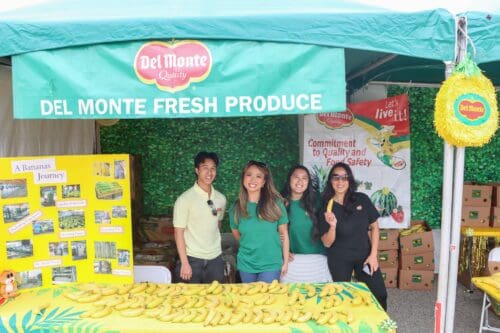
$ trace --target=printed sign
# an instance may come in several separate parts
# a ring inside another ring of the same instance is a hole
[[[129,155],[84,155],[80,156],[30,157],[16,158],[0,158],[0,206],[2,210],[0,217],[0,243],[6,244],[6,251],[0,253],[0,267],[16,271],[20,289],[39,287],[68,282],[132,282],[133,263],[132,258],[132,242],[130,200]],[[64,177],[41,177],[50,174]],[[113,271],[122,272],[114,275]],[[130,274],[122,274],[126,270]],[[119,210],[119,214],[112,213]]]
[[[345,110],[345,70],[343,49],[311,45],[246,41],[186,40],[113,43],[34,52],[12,56],[14,103],[14,117],[21,119],[76,119],[171,118],[256,116],[294,114],[314,114],[322,112],[336,112]]]
[[[410,195],[410,140],[408,99],[406,95],[402,95],[381,100],[353,104],[349,104],[344,112],[309,115],[304,117],[303,155],[303,163],[310,168],[314,181],[322,192],[327,180],[328,174],[332,166],[338,162],[344,162],[350,166],[359,185],[357,190],[368,194],[380,214],[379,224],[383,228],[405,228],[409,226],[411,214],[410,209],[411,200]]]

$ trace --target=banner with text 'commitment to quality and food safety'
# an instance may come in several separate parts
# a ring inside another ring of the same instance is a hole
[[[343,49],[310,45],[244,41],[185,40],[175,41],[144,41],[95,45],[28,53],[12,57],[14,101],[14,117],[20,119],[186,118],[310,114],[341,111],[345,110],[345,74]]]

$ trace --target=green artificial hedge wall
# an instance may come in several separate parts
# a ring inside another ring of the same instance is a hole
[[[193,185],[195,180],[194,157],[200,150],[215,151],[219,156],[220,162],[214,187],[226,195],[229,204],[233,203],[239,190],[239,180],[242,169],[249,160],[264,161],[270,168],[279,191],[284,183],[289,167],[299,161],[298,122],[297,117],[289,116],[270,116],[264,117],[221,118],[215,119],[173,119],[122,120],[113,127],[101,127],[101,153],[127,153],[141,156],[144,197],[144,215],[160,215],[171,214],[174,202],[179,195]],[[227,213],[222,228],[228,230]]]
[[[193,159],[197,152],[203,150],[214,151],[219,154],[220,162],[217,179],[214,186],[226,195],[230,204],[235,200],[239,189],[239,180],[241,171],[246,162],[251,159],[263,161],[271,167],[275,184],[279,190],[283,184],[289,168],[299,161],[298,122],[295,116],[274,116],[270,117],[254,117],[207,119],[172,119],[122,120],[113,127],[101,127],[101,153],[127,153],[141,156],[143,173],[144,201],[144,216],[171,214],[173,204],[178,195],[190,187],[195,179]],[[432,227],[439,228],[441,215],[442,171],[443,142],[436,134],[433,125],[434,98],[438,90],[434,89],[392,87],[388,90],[390,96],[407,93],[410,101],[411,140],[412,219],[426,219]],[[500,141],[498,133],[489,144],[481,148],[467,148],[465,154],[465,180],[481,183],[499,182],[500,167],[498,161],[498,155],[500,151]],[[227,213],[222,229],[228,230]]]

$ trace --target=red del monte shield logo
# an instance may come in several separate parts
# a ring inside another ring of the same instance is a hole
[[[316,116],[317,121],[322,124],[328,128],[334,129],[338,129],[343,127],[352,125],[354,117],[352,111],[348,109],[342,112],[337,112],[318,114]]]
[[[172,92],[176,92],[187,88],[191,82],[199,82],[204,80],[210,73],[212,62],[211,54],[208,48],[202,42],[191,40],[188,40],[179,42],[169,43],[157,41],[149,42],[143,45],[139,50],[136,55],[134,63],[134,68],[137,76],[143,83],[150,84],[155,84],[161,90]]]

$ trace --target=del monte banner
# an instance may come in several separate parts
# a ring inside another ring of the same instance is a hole
[[[191,40],[145,41],[102,44],[28,53],[12,57],[14,102],[14,118],[22,119],[180,118],[252,116],[294,114],[310,114],[341,111],[345,110],[345,71],[343,49],[300,44],[242,41]]]

